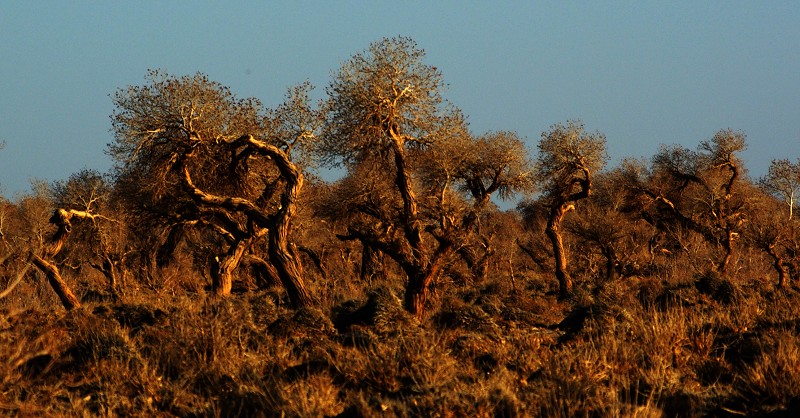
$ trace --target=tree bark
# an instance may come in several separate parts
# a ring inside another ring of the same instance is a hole
[[[404,297],[404,306],[406,310],[420,320],[424,319],[426,311],[426,305],[430,292],[429,287],[433,280],[438,276],[442,269],[444,264],[444,257],[438,257],[429,265],[427,269],[417,269],[417,271],[409,275],[409,280]]]
[[[785,288],[787,283],[787,272],[782,258],[779,253],[775,249],[775,245],[770,245],[766,247],[766,251],[773,259],[773,268],[777,271],[778,275],[778,284],[777,284],[779,288]]]
[[[289,297],[290,303],[294,308],[298,308],[311,305],[312,299],[303,281],[303,272],[302,265],[294,253],[289,249],[288,242],[288,225],[284,225],[269,231],[269,257],[277,272],[279,278]]]
[[[270,225],[268,250],[270,262],[275,266],[282,284],[286,290],[292,306],[298,308],[311,305],[313,301],[305,285],[302,264],[296,253],[290,248],[289,237],[291,222],[297,211],[297,204],[304,181],[303,175],[284,153],[275,147],[262,150],[273,159],[286,182],[285,188],[281,198],[281,206]]]
[[[214,263],[211,274],[212,276],[212,289],[215,295],[224,297],[231,294],[233,277],[233,272],[238,268],[245,253],[252,241],[251,239],[239,239],[229,249],[222,259]]]
[[[59,298],[65,309],[70,310],[80,307],[80,303],[77,298],[63,279],[56,265],[33,253],[31,255],[33,264],[45,274],[51,287]]]
[[[273,265],[277,274],[289,297],[291,305],[296,308],[312,304],[312,299],[304,285],[302,263],[295,253],[290,249],[289,240],[290,224],[297,211],[297,204],[304,180],[303,175],[287,154],[280,149],[263,141],[255,139],[252,135],[244,135],[228,143],[235,148],[246,147],[248,152],[258,153],[272,160],[275,164],[286,184],[280,198],[280,205],[276,213],[268,215],[258,206],[245,198],[216,196],[203,191],[193,184],[186,162],[181,160],[184,185],[192,198],[199,203],[246,215],[251,223],[269,229],[268,250],[269,260]],[[220,263],[219,294],[225,294],[225,267],[237,267],[241,254],[235,264],[225,264],[223,259]],[[182,157],[186,159],[191,157],[191,151]]]
[[[268,288],[274,286],[282,286],[278,273],[274,266],[262,258],[250,254],[245,256],[245,261],[249,263],[256,281],[256,285],[260,288]]]
[[[567,262],[566,255],[560,230],[561,223],[565,214],[574,207],[571,205],[562,205],[554,206],[551,210],[546,229],[546,234],[550,240],[552,247],[555,260],[555,274],[559,284],[559,298],[563,299],[569,297],[573,289],[573,283],[567,269]]]
[[[62,249],[72,229],[71,220],[74,216],[80,219],[94,219],[98,216],[85,211],[56,209],[50,219],[49,222],[57,226],[57,229],[52,238],[45,244],[41,255],[31,252],[31,262],[45,274],[51,287],[59,298],[65,309],[70,310],[80,307],[79,301],[62,277],[58,268],[53,262],[48,260],[54,258]]]
[[[413,276],[409,276],[409,281],[406,287],[404,298],[404,309],[418,318],[424,317],[425,307],[428,297],[428,285],[430,281],[430,277],[422,272],[420,272]]]
[[[414,192],[410,174],[407,167],[403,145],[404,141],[397,135],[393,133],[392,138],[393,150],[396,172],[395,184],[397,186],[403,201],[404,207],[402,219],[404,230],[404,234],[409,243],[415,257],[419,260],[424,260],[427,258],[423,246],[422,233],[420,224],[418,218],[418,209],[416,195]]]

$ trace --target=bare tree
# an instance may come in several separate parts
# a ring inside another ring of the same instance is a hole
[[[721,273],[726,271],[733,254],[733,243],[738,238],[745,218],[747,199],[739,190],[742,184],[742,164],[736,154],[745,148],[745,135],[731,130],[720,130],[710,140],[702,141],[696,152],[680,146],[663,146],[652,160],[652,172],[637,179],[632,178],[631,187],[645,199],[643,217],[659,229],[665,230],[673,225],[699,234],[709,243],[723,250],[713,269]]]
[[[788,207],[789,211],[788,220],[793,219],[793,211],[795,204],[795,195],[800,188],[800,158],[796,163],[792,163],[787,159],[776,159],[771,162],[767,175],[759,179],[759,185],[769,193],[778,197],[784,200]]]
[[[607,159],[605,136],[598,132],[586,132],[583,123],[576,121],[570,121],[565,124],[555,124],[549,131],[543,132],[538,146],[539,152],[537,177],[545,183],[543,200],[549,212],[545,232],[550,241],[555,261],[555,274],[559,284],[559,297],[564,298],[572,293],[573,283],[567,267],[567,257],[563,242],[561,226],[566,214],[575,209],[575,202],[588,198],[591,192],[593,176],[604,167]]]
[[[125,213],[112,202],[112,187],[108,179],[97,171],[85,169],[71,175],[67,180],[54,182],[51,189],[55,206],[65,210],[78,212],[92,215],[91,222],[83,222],[72,230],[71,244],[61,252],[59,259],[61,263],[80,267],[86,264],[101,273],[108,280],[109,290],[114,297],[118,297],[120,276],[126,273],[126,260],[133,252],[129,244],[128,226],[125,220]]]
[[[266,236],[268,260],[274,267],[294,306],[307,305],[312,302],[304,283],[302,265],[290,241],[291,221],[297,211],[298,200],[304,181],[302,170],[307,144],[314,139],[320,118],[310,105],[310,85],[302,84],[288,91],[285,102],[274,110],[265,110],[257,99],[238,99],[225,87],[202,75],[175,77],[152,70],[146,85],[121,89],[115,96],[116,110],[112,117],[116,140],[109,150],[117,161],[117,173],[122,189],[139,212],[165,227],[199,229],[216,236],[224,243],[212,265],[213,289],[218,296],[230,294],[233,275],[248,250]]]
[[[652,235],[652,228],[640,219],[636,202],[627,192],[625,175],[630,162],[625,160],[621,166],[596,176],[593,182],[593,192],[582,207],[576,210],[576,214],[565,222],[565,229],[578,238],[578,242],[585,252],[592,247],[597,248],[604,260],[605,277],[608,282],[619,275],[626,276],[639,274],[643,263],[643,248],[647,247],[648,237]]]
[[[509,193],[522,183],[527,183],[528,173],[510,162],[526,160],[524,149],[517,137],[502,141],[499,137],[475,140],[467,133],[462,115],[442,100],[441,93],[443,86],[441,72],[423,62],[424,53],[410,38],[392,38],[373,43],[366,52],[355,55],[336,73],[328,90],[329,98],[327,125],[321,150],[327,162],[343,162],[349,167],[378,162],[382,177],[392,178],[389,202],[398,202],[398,208],[379,214],[362,204],[362,221],[351,224],[342,238],[357,240],[390,257],[398,263],[408,278],[404,302],[406,310],[423,317],[430,283],[438,276],[447,260],[461,242],[449,232],[470,230],[493,193]],[[457,190],[467,191],[472,204],[457,220],[448,209],[454,207],[448,196]],[[479,145],[491,142],[515,157],[507,155],[492,162],[481,160]],[[419,186],[437,191],[433,202],[418,200]],[[474,156],[473,160],[447,161],[441,156],[456,156],[460,154]]]
[[[766,253],[772,260],[773,268],[778,275],[777,286],[783,289],[788,284],[789,278],[788,266],[790,266],[791,250],[794,244],[795,230],[794,226],[785,222],[783,215],[774,204],[773,198],[765,195],[762,199],[754,199],[751,205],[751,218],[744,229],[744,235],[747,242]]]

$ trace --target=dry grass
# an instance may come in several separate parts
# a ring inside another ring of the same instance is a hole
[[[534,416],[640,417],[685,416],[791,416],[800,410],[800,294],[794,290],[776,290],[766,282],[671,271],[655,276],[594,283],[590,278],[580,277],[581,289],[572,300],[560,301],[539,274],[518,274],[513,284],[498,275],[479,285],[453,284],[438,291],[436,307],[422,324],[401,310],[401,286],[389,283],[370,288],[343,279],[339,290],[317,281],[317,290],[327,288],[317,308],[289,311],[284,296],[277,290],[240,292],[224,300],[215,300],[191,282],[199,279],[172,267],[161,277],[126,284],[120,300],[87,299],[81,309],[67,313],[60,310],[41,283],[28,281],[0,306],[0,415],[18,416],[331,416],[354,417],[478,416],[493,417]],[[76,286],[81,294],[102,284],[86,278]]]

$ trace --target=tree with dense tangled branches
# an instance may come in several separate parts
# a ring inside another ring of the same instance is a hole
[[[368,50],[353,57],[336,73],[328,90],[329,98],[327,121],[321,146],[322,156],[330,163],[343,163],[351,171],[351,179],[343,182],[354,195],[350,198],[339,197],[342,203],[350,202],[359,213],[359,221],[351,223],[341,238],[358,240],[371,251],[388,255],[398,264],[408,278],[404,300],[405,308],[419,317],[423,316],[430,286],[454,252],[461,248],[493,194],[507,196],[532,184],[525,148],[517,134],[502,132],[475,138],[468,132],[462,114],[443,100],[441,93],[444,85],[441,74],[436,68],[423,62],[425,53],[409,38],[392,38],[373,43]],[[371,186],[363,174],[371,172],[373,176],[392,179],[381,191]],[[386,196],[375,206],[376,199],[366,199],[376,194]]]
[[[119,90],[114,97],[116,108],[112,120],[116,140],[109,148],[117,163],[118,184],[124,199],[148,219],[173,231],[186,228],[202,231],[207,241],[220,243],[211,266],[214,292],[221,297],[230,293],[233,274],[248,251],[265,237],[268,257],[263,266],[272,268],[286,290],[293,305],[302,306],[311,303],[311,298],[304,283],[302,265],[290,242],[291,222],[297,211],[298,200],[304,181],[301,156],[315,138],[320,119],[310,104],[308,83],[290,89],[283,104],[274,110],[265,110],[257,99],[238,99],[227,88],[200,75],[177,77],[151,70],[146,84]]]

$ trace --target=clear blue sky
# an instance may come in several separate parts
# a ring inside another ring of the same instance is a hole
[[[541,132],[553,124],[576,118],[607,135],[612,164],[627,156],[651,157],[661,143],[679,143],[692,148],[724,127],[746,132],[750,147],[744,155],[752,176],[762,176],[772,158],[800,158],[800,1],[629,1],[625,2],[451,1],[370,1],[214,2],[20,1],[0,0],[0,137],[7,145],[0,153],[0,187],[8,198],[27,189],[31,177],[58,181],[85,167],[106,171],[112,164],[104,152],[110,140],[111,94],[118,88],[143,82],[147,68],[160,68],[177,75],[202,72],[233,89],[240,96],[256,96],[269,105],[277,104],[288,86],[309,79],[321,92],[342,62],[384,36],[411,36],[428,52],[428,62],[442,70],[449,88],[444,95],[468,115],[473,131],[512,130],[527,138],[532,151]]]

